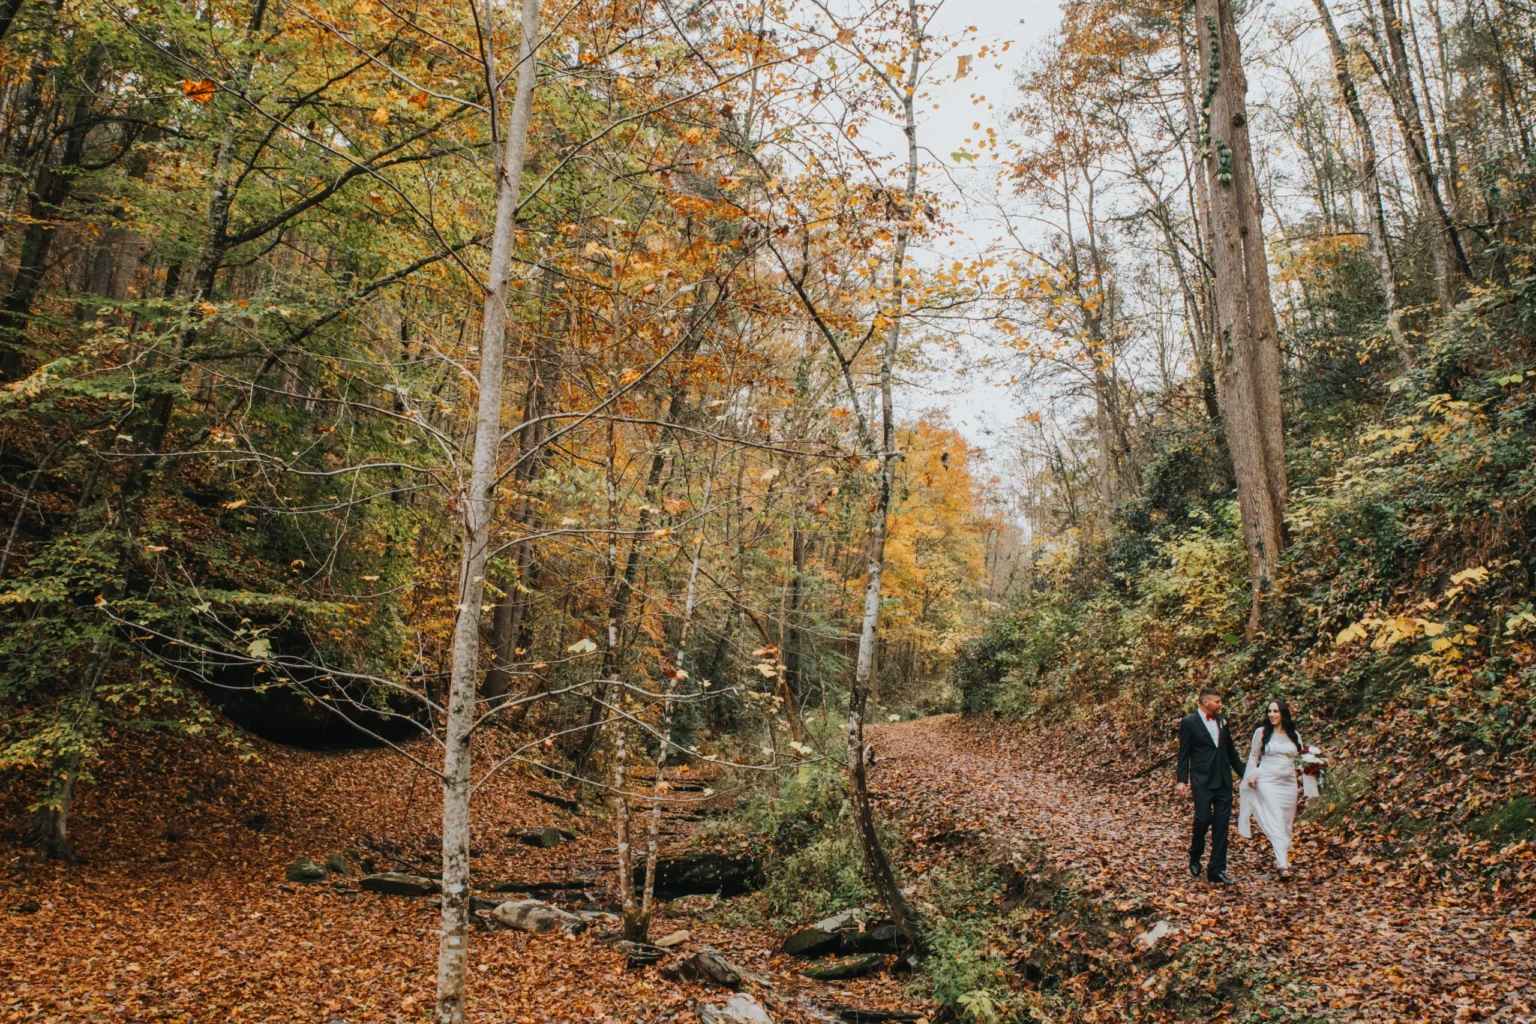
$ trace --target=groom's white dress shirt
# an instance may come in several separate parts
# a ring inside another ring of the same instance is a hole
[[[1219,725],[1216,719],[1201,711],[1202,718],[1214,745],[1220,747],[1219,734]]]

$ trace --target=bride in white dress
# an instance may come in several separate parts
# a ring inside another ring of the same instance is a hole
[[[1287,704],[1281,699],[1269,703],[1266,723],[1255,731],[1244,777],[1239,818],[1239,834],[1245,838],[1252,838],[1251,822],[1255,817],[1271,843],[1281,880],[1288,880],[1291,876],[1289,856],[1295,814],[1298,802],[1297,759],[1304,750]]]

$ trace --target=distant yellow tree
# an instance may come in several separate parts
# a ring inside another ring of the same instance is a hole
[[[948,661],[960,643],[974,634],[985,613],[985,532],[979,483],[970,470],[971,448],[941,412],[930,412],[898,432],[904,457],[898,472],[896,500],[892,512],[885,573],[883,625],[885,678],[902,689],[947,675]]]

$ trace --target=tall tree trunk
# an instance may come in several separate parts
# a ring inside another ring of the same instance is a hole
[[[1192,183],[1191,211],[1195,228],[1194,248],[1198,286],[1185,296],[1190,308],[1190,316],[1195,324],[1192,337],[1201,385],[1201,394],[1209,422],[1219,429],[1221,421],[1215,371],[1215,319],[1209,268],[1209,250],[1206,232],[1210,221],[1209,204],[1209,184],[1203,152],[1203,120],[1195,106],[1191,63],[1182,19],[1178,35],[1183,105],[1195,153],[1190,176]],[[1167,224],[1168,216],[1164,210],[1163,218],[1171,249],[1176,249],[1171,225]],[[1182,259],[1174,256],[1176,266],[1182,265]]]
[[[517,89],[504,140],[496,138],[500,117],[498,97],[500,78],[493,46],[495,9],[485,5],[487,44],[484,51],[497,179],[495,215],[481,329],[478,403],[469,482],[464,494],[459,589],[444,737],[441,922],[436,1013],[439,1024],[461,1024],[465,1020],[470,886],[472,736],[479,679],[480,627],[485,572],[489,555],[500,443],[508,284],[537,66],[534,51],[538,38],[539,0],[522,0]]]
[[[1235,471],[1254,600],[1247,629],[1250,638],[1257,633],[1262,600],[1287,542],[1286,515],[1288,498],[1279,379],[1278,330],[1271,296],[1261,219],[1260,199],[1249,142],[1245,100],[1246,87],[1231,0],[1197,0],[1196,9],[1202,31],[1200,53],[1206,85],[1201,153],[1211,171],[1208,238],[1214,277],[1220,386],[1224,422]]]
[[[1406,145],[1409,167],[1422,216],[1430,221],[1430,251],[1438,304],[1442,312],[1448,311],[1458,296],[1457,278],[1471,278],[1471,269],[1458,233],[1446,206],[1436,178],[1429,142],[1420,112],[1395,0],[1379,0],[1386,54],[1386,66],[1376,68],[1389,95]]]
[[[59,228],[58,213],[73,190],[85,153],[85,145],[92,122],[91,109],[96,88],[105,70],[106,50],[98,46],[91,53],[69,105],[70,121],[57,164],[48,163],[46,157],[38,172],[28,202],[28,222],[19,251],[17,270],[8,293],[0,303],[0,381],[20,378],[24,364],[23,348],[32,314],[32,307],[49,264],[48,257]]]
[[[518,649],[528,647],[524,642],[531,612],[534,545],[526,540],[517,546],[515,556],[515,578],[501,581],[503,593],[494,607],[491,643],[492,662],[481,685],[481,695],[489,700],[498,700],[508,694]],[[543,418],[548,409],[548,390],[552,383],[553,354],[550,333],[546,324],[538,333],[531,355],[523,416],[524,428],[520,434],[519,464],[513,478],[522,490],[541,475],[543,467],[542,448],[549,429]],[[537,518],[537,504],[523,493],[519,498],[514,521],[526,533],[531,533]],[[542,298],[547,307],[554,280],[554,273],[547,268],[543,275]],[[521,710],[526,714],[526,703]]]
[[[45,857],[75,864],[76,858],[68,832],[68,821],[83,760],[84,743],[79,734],[94,716],[94,693],[109,664],[110,638],[102,635],[93,645],[79,676],[73,699],[65,710],[72,723],[58,732],[67,738],[68,748],[54,758],[47,787],[34,819],[32,833]]]
[[[1378,272],[1387,309],[1387,326],[1394,345],[1405,364],[1413,361],[1401,329],[1396,277],[1379,178],[1377,156],[1373,130],[1363,108],[1348,62],[1348,53],[1339,36],[1325,0],[1312,0],[1328,40],[1336,79],[1341,96],[1355,126],[1360,148],[1359,174],[1362,199],[1366,209],[1366,234],[1372,257]]]
[[[191,315],[193,308],[212,297],[219,272],[230,246],[228,231],[234,198],[231,170],[240,135],[232,100],[224,99],[226,117],[211,176],[204,242],[199,252],[193,275],[187,326],[176,333],[170,358],[175,362],[196,341],[198,331]],[[175,408],[175,393],[166,387],[148,403],[149,424],[145,444],[148,455],[137,462],[124,482],[123,492],[135,499],[147,486],[150,476],[158,467]],[[255,39],[263,26],[267,0],[254,0],[246,31],[247,38]],[[254,55],[247,54],[236,75],[241,84],[248,83],[255,67]],[[178,263],[167,276],[166,296],[172,295],[179,284],[182,269]]]
[[[1102,515],[1107,518],[1120,498],[1120,461],[1115,441],[1115,422],[1116,414],[1112,383],[1105,367],[1106,351],[1097,345],[1089,355],[1093,362],[1092,381],[1095,409],[1094,423],[1099,465],[1099,484]],[[1090,335],[1097,334],[1096,328],[1090,327]]]
[[[647,940],[654,907],[654,895],[661,823],[666,789],[664,775],[665,767],[672,744],[677,690],[689,676],[686,670],[686,650],[696,603],[697,584],[702,559],[703,539],[696,542],[690,569],[673,670],[666,684],[663,697],[662,719],[654,765],[654,791],[648,825],[646,855],[641,893],[637,902],[630,897],[634,885],[633,872],[626,866],[620,873],[620,884],[626,900],[623,922],[625,938],[639,943]],[[702,507],[707,508],[713,481],[706,481]]]
[[[804,577],[806,561],[806,541],[804,531],[797,521],[793,526],[791,541],[792,574],[789,583],[788,610],[783,647],[784,677],[787,690],[795,705],[791,713],[797,712],[805,692],[803,677],[803,633],[800,622],[804,600]],[[802,738],[796,734],[795,738],[798,742]],[[798,520],[798,508],[795,513]]]
[[[910,56],[900,96],[907,147],[906,179],[891,265],[892,293],[889,300],[890,318],[879,365],[880,427],[875,504],[870,520],[866,591],[847,721],[848,772],[850,776],[855,818],[867,869],[879,897],[905,940],[915,950],[923,947],[922,921],[902,892],[877,831],[868,785],[865,728],[867,706],[873,685],[887,529],[897,459],[895,411],[893,401],[893,375],[900,344],[905,299],[904,264],[914,218],[917,214],[918,150],[914,99],[920,76],[924,37],[916,0],[908,0],[908,19]]]

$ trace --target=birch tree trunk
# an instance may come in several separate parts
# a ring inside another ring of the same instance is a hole
[[[1278,330],[1270,290],[1258,191],[1248,134],[1245,98],[1246,88],[1231,0],[1197,0],[1196,11],[1205,84],[1201,131],[1201,155],[1209,170],[1207,238],[1214,277],[1216,344],[1222,412],[1236,477],[1253,597],[1247,632],[1250,639],[1257,634],[1261,603],[1288,540],[1285,519],[1288,499],[1279,380]]]
[[[891,313],[879,367],[880,428],[876,490],[868,552],[866,592],[847,721],[848,769],[852,785],[855,816],[866,865],[878,895],[911,949],[922,947],[921,922],[901,891],[877,831],[868,788],[866,747],[864,733],[866,707],[872,687],[878,631],[887,528],[897,458],[895,413],[893,403],[893,373],[900,346],[905,296],[904,261],[917,208],[918,151],[914,99],[921,69],[923,32],[915,0],[908,0],[911,56],[899,94],[907,146],[907,172],[892,258],[892,292],[889,305]]]
[[[695,543],[680,626],[673,674],[668,680],[663,699],[662,720],[655,762],[654,794],[651,804],[642,890],[638,901],[632,901],[633,872],[625,863],[620,878],[621,890],[625,895],[623,923],[625,939],[642,943],[647,940],[654,907],[654,894],[665,789],[664,771],[672,743],[677,688],[689,677],[685,667],[686,646],[696,605],[697,583],[702,559],[703,543],[702,536]],[[706,480],[702,506],[707,509],[713,482],[712,478]],[[639,904],[630,912],[634,902]]]
[[[500,442],[508,280],[537,67],[534,51],[539,27],[539,0],[522,0],[517,88],[504,140],[495,137],[500,115],[495,98],[500,77],[492,47],[494,8],[487,2],[486,78],[490,88],[494,154],[498,156],[495,217],[481,331],[478,404],[469,485],[463,497],[461,569],[444,740],[441,927],[436,1013],[439,1024],[462,1024],[465,1018],[470,894],[470,859],[471,742],[479,678],[480,624]]]

